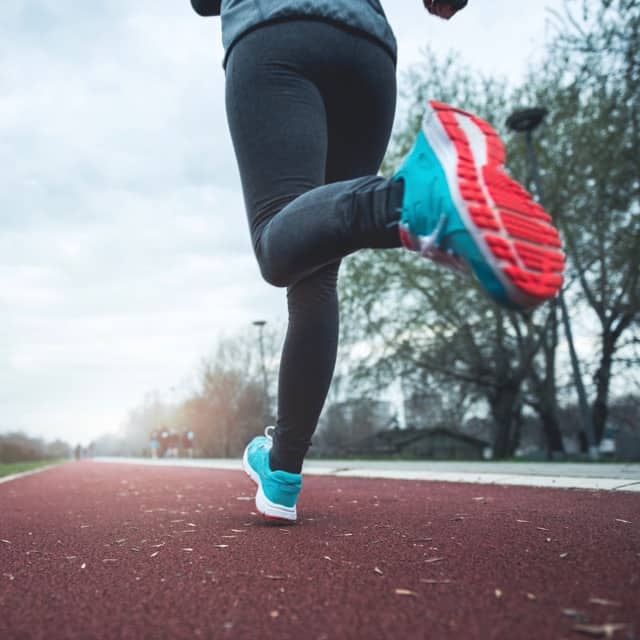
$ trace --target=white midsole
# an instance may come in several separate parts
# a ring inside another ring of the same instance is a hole
[[[458,177],[458,157],[455,147],[433,107],[429,104],[423,118],[423,132],[429,144],[438,158],[444,170],[449,189],[457,209],[467,230],[471,235],[484,258],[486,263],[493,266],[492,271],[508,293],[510,299],[520,305],[525,307],[531,304],[532,300],[516,287],[500,268],[495,266],[497,261],[485,241],[479,228],[472,220],[465,201],[460,192]],[[488,151],[484,134],[470,118],[456,113],[458,123],[468,138],[478,175],[482,176],[481,169],[487,162]],[[493,202],[485,184],[480,179],[479,183],[488,202]]]
[[[248,461],[248,446],[244,452],[242,462],[243,468],[247,474],[258,487],[255,500],[256,508],[259,513],[268,517],[294,521],[297,519],[297,511],[296,506],[288,507],[274,503],[267,498],[263,490],[260,477],[251,466]]]

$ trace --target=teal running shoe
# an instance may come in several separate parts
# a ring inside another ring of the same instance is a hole
[[[271,471],[269,464],[269,455],[272,445],[272,438],[270,434],[274,427],[266,427],[264,436],[257,436],[246,446],[243,457],[243,468],[248,475],[258,486],[255,501],[257,511],[265,517],[273,520],[291,522],[297,520],[296,502],[302,486],[302,475],[279,470]]]
[[[486,122],[474,115],[446,104],[432,101],[427,108],[414,146],[394,178],[404,181],[404,196],[399,231],[404,246],[434,261],[455,269],[471,271],[494,300],[505,307],[516,310],[528,310],[555,296],[563,284],[564,257],[558,232],[552,225],[550,216],[523,187],[504,171],[505,148],[496,131]]]

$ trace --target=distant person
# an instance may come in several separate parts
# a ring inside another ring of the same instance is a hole
[[[296,520],[296,503],[302,483],[301,469],[334,372],[338,340],[338,303],[336,289],[339,266],[343,257],[364,248],[405,248],[444,265],[473,272],[488,294],[509,309],[528,309],[555,295],[562,283],[559,273],[538,271],[539,262],[558,264],[557,233],[550,225],[548,215],[502,170],[503,146],[494,130],[476,116],[442,103],[427,103],[422,129],[398,173],[390,179],[376,175],[387,147],[395,112],[396,92],[396,42],[379,0],[191,0],[201,15],[221,15],[226,81],[226,112],[241,178],[252,243],[264,279],[272,285],[287,288],[289,323],[280,363],[277,422],[249,444],[243,458],[244,469],[257,484],[256,508],[267,517],[288,521]],[[466,0],[422,0],[429,13],[447,19],[467,5]]]
[[[158,459],[158,452],[160,445],[158,432],[154,430],[151,434],[150,438],[149,445],[150,450],[152,459]]]
[[[189,458],[193,458],[194,440],[194,432],[188,429],[184,429],[182,436],[182,445],[183,451],[185,456]]]
[[[179,454],[180,436],[173,428],[169,431],[167,443],[168,448],[167,453],[167,457],[177,458]]]
[[[82,446],[79,444],[77,444],[74,451],[76,461],[78,461],[81,459],[82,455]]]
[[[160,434],[160,440],[159,457],[165,457],[168,451],[170,442],[169,441],[169,431],[163,427]]]

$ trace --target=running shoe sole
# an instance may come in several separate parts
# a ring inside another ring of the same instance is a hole
[[[265,518],[278,522],[285,522],[290,523],[297,521],[297,511],[296,506],[290,507],[274,503],[268,499],[264,493],[260,477],[251,466],[248,461],[248,446],[244,451],[242,463],[243,468],[247,475],[258,487],[255,500],[256,510]]]
[[[463,234],[452,234],[449,240],[443,232],[444,248],[467,260],[482,284],[502,302],[517,309],[531,309],[558,294],[563,282],[564,257],[558,232],[552,225],[550,216],[521,185],[506,174],[503,166],[506,154],[503,142],[491,125],[475,115],[441,102],[431,101],[423,121],[423,133],[442,166],[454,206],[469,237],[465,239]]]

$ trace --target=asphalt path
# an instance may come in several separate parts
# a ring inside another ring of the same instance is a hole
[[[640,495],[633,493],[327,476],[306,476],[299,504],[300,523],[292,526],[270,526],[254,513],[252,483],[238,470],[112,464],[85,461],[63,465],[0,485],[0,639],[63,638],[285,638],[325,640],[347,638],[563,639],[601,637],[628,640],[640,638]]]

